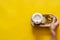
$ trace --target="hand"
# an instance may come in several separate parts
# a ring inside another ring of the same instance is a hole
[[[53,15],[51,14],[47,14],[52,17],[53,20],[52,21],[50,24],[40,25],[40,27],[50,27],[51,32],[51,36],[52,36],[51,40],[56,40],[56,36],[55,31],[56,28],[59,23],[57,18]]]
[[[51,40],[57,40],[56,37],[56,35],[55,30],[57,26],[59,23],[57,18],[53,15],[53,20],[50,26],[51,34],[52,37]]]

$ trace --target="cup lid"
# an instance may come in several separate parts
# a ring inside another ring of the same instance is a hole
[[[42,14],[40,13],[34,13],[32,16],[32,21],[36,24],[38,24],[42,22],[43,18]]]

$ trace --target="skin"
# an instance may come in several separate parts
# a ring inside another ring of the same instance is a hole
[[[51,40],[57,40],[56,37],[56,35],[55,30],[58,24],[59,24],[58,19],[58,18],[51,14],[43,14],[46,15],[50,15],[48,16],[52,17],[52,22],[51,23],[42,25],[40,23],[39,27],[49,27],[51,32]],[[34,27],[35,25],[33,21],[32,20],[31,23]]]
[[[55,30],[58,24],[59,24],[58,21],[58,20],[54,15],[50,14],[51,17],[53,18],[52,23],[43,25],[39,25],[42,27],[49,27],[50,25],[51,36],[51,40],[57,40],[56,37],[56,35]]]

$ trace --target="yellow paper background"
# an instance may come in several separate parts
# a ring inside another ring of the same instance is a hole
[[[58,17],[59,21],[60,19],[60,0],[0,0],[0,40],[50,40],[50,33],[48,29],[45,28],[41,29],[43,28],[38,29],[35,29],[31,26],[30,21],[31,15],[35,12],[39,12],[43,14],[47,13],[51,13]],[[57,40],[60,40],[60,27],[58,27],[57,32]],[[36,37],[36,38],[35,39],[35,37]]]

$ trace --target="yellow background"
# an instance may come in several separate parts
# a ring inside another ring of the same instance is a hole
[[[45,28],[37,29],[35,27],[35,29],[31,26],[30,21],[31,15],[35,12],[39,12],[43,14],[47,13],[51,13],[57,16],[60,21],[60,0],[0,0],[0,40],[50,40],[50,34],[49,30]],[[60,27],[58,27],[57,32],[57,39],[60,40]]]

